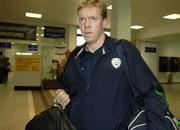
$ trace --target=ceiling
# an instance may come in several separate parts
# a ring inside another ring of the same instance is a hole
[[[0,0],[0,21],[9,22],[28,24],[35,25],[45,25],[58,26],[63,24],[67,24],[78,25],[76,11],[77,6],[79,2],[84,1],[82,0]],[[145,27],[144,30],[147,30],[151,28],[155,28],[164,25],[168,25],[172,23],[180,23],[180,20],[175,20],[173,21],[162,19],[162,16],[167,15],[173,13],[180,13],[180,0],[132,0],[132,25],[135,24],[142,25]],[[28,12],[26,11],[32,12],[39,13],[43,14],[42,19],[34,19],[25,17],[25,12]],[[111,4],[111,0],[104,0],[107,5]],[[180,38],[180,34],[176,34],[173,38]],[[163,38],[155,39],[157,40],[161,40],[165,38]]]

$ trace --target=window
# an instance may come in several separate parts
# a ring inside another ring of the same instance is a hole
[[[79,28],[78,27],[76,34],[77,32],[76,45],[76,46],[80,46],[84,44],[85,43],[85,39],[83,37]],[[109,36],[110,36],[110,32],[109,31],[105,31],[105,34]]]
[[[84,44],[85,42],[85,40],[82,35],[80,29],[77,29],[77,35],[76,42],[76,46],[80,46]]]

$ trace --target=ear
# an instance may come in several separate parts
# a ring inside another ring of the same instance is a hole
[[[108,23],[107,18],[103,19],[103,28],[106,28]]]

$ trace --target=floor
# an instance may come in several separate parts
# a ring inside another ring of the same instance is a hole
[[[179,119],[180,119],[180,84],[172,84],[174,85],[163,84],[164,89],[166,94],[167,102],[168,100],[169,107],[173,114]]]
[[[34,115],[39,113],[44,110],[50,105],[53,103],[52,100],[53,96],[52,96],[55,91],[55,90],[32,91],[26,90],[14,90],[12,83],[10,83],[5,86],[0,85],[0,104],[1,102],[0,109],[0,130],[24,130],[25,126],[29,119],[31,119]],[[164,84],[163,86],[165,90],[170,109],[174,114],[176,117],[180,119],[180,84],[176,84],[170,85]],[[45,102],[43,98],[48,97],[49,100]]]
[[[20,90],[14,90],[13,86],[12,84],[9,84],[5,85],[0,85],[0,104],[1,102],[0,109],[0,130],[24,130],[25,126],[30,119],[35,115],[40,113],[42,111],[49,107],[51,105],[53,105],[51,101],[54,101],[52,100],[53,96],[53,92],[54,94],[55,90],[46,90],[40,91]],[[44,97],[43,96],[49,97],[49,99],[48,103],[44,101]]]

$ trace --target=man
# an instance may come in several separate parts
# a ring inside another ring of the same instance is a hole
[[[6,84],[7,84],[8,80],[8,76],[9,72],[12,72],[13,70],[11,64],[9,60],[9,57],[6,57],[5,61],[6,59],[6,64],[3,71],[3,78],[4,76],[3,83]]]
[[[155,105],[152,107],[158,108],[157,111],[160,115],[164,115],[164,108],[167,104],[165,102],[161,103],[160,100],[166,101],[159,95],[161,94],[156,88],[159,84],[145,64],[139,54],[136,48],[131,45],[128,41],[123,40],[122,43],[126,48],[127,53],[126,58],[118,56],[117,49],[118,41],[105,35],[104,30],[107,24],[107,13],[106,6],[98,0],[87,0],[78,6],[78,14],[81,32],[86,41],[85,45],[79,48],[76,48],[71,54],[66,65],[61,81],[63,89],[57,90],[55,97],[56,102],[61,104],[64,109],[69,103],[69,110],[68,115],[73,125],[79,130],[128,130],[132,120],[131,118],[133,113],[134,103],[135,96],[138,96],[138,92],[142,94],[145,98],[150,97],[150,104]],[[131,86],[138,89],[137,95],[133,91]],[[161,106],[156,106],[156,101],[161,104]],[[144,127],[145,124],[134,127]],[[141,128],[133,130],[143,130]],[[157,95],[154,90],[160,94]]]
[[[70,54],[71,54],[71,50],[69,49],[68,48],[65,52],[65,56],[61,61],[61,66],[60,64],[61,72],[63,72],[65,66]]]
[[[6,76],[5,76],[7,61],[5,55],[4,56],[3,51],[0,51],[0,84],[4,84],[5,82]]]
[[[52,73],[52,79],[55,80],[57,79],[57,71],[58,67],[57,63],[55,59],[53,59],[52,62],[51,68],[50,72]]]

